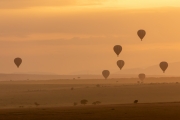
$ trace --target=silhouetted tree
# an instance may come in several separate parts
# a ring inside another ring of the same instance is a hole
[[[98,85],[97,83],[96,87],[100,87],[99,83]]]
[[[138,102],[138,100],[135,100],[134,103],[137,104]]]
[[[101,102],[100,101],[96,101],[91,104],[96,105],[101,104]]]
[[[73,86],[71,89],[72,90],[74,90]]]
[[[84,105],[88,103],[88,100],[84,99],[79,102]]]

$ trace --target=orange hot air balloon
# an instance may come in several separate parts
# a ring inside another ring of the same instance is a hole
[[[22,60],[22,59],[18,57],[14,59],[14,62],[19,69],[20,64],[21,66]]]
[[[159,64],[159,65],[163,72],[164,74],[165,72],[168,67],[168,63],[164,61]]]
[[[146,31],[141,29],[140,31],[139,29],[137,33],[138,35],[141,40],[142,42],[142,40],[145,36],[146,35]]]
[[[117,63],[117,65],[120,69],[120,71],[123,67],[125,63],[123,60],[118,60]]]
[[[146,76],[144,75],[146,74],[142,73],[138,75],[139,78],[142,82],[144,80]]]
[[[114,51],[117,55],[118,57],[120,53],[121,53],[122,49],[123,48],[119,45],[115,45],[113,49],[114,49]]]
[[[106,80],[110,74],[109,70],[103,70],[102,72],[102,76],[103,75]]]

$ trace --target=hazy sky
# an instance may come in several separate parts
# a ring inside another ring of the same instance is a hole
[[[180,61],[179,52],[180,54],[180,22],[180,0],[96,0],[28,0],[0,0],[0,51],[0,72],[6,73],[17,72],[48,72],[62,74],[68,74],[83,71],[89,73],[97,73],[101,74],[101,70],[108,69],[112,71],[117,71],[119,70],[115,62],[120,59],[125,60],[125,65],[123,69],[139,67],[146,67],[157,64],[162,61],[173,62]],[[117,44],[122,45],[123,50],[118,59],[113,51],[113,46]],[[137,29],[146,29],[147,34],[142,42],[140,40],[137,35]],[[12,61],[16,57],[21,57],[24,61],[18,70]]]

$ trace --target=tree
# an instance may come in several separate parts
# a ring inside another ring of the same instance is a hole
[[[72,90],[74,90],[73,86],[71,89]]]
[[[101,102],[100,101],[96,101],[91,104],[96,105],[101,104]]]
[[[138,100],[135,100],[134,103],[137,104],[138,102]]]
[[[84,105],[88,103],[88,100],[84,99],[79,102]]]

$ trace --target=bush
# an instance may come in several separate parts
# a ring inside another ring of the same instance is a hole
[[[138,102],[138,100],[135,100],[134,103],[137,104]]]
[[[96,101],[91,104],[96,105],[101,104],[101,102],[100,101]]]
[[[88,102],[88,100],[84,99],[80,101],[81,104],[86,105]]]

